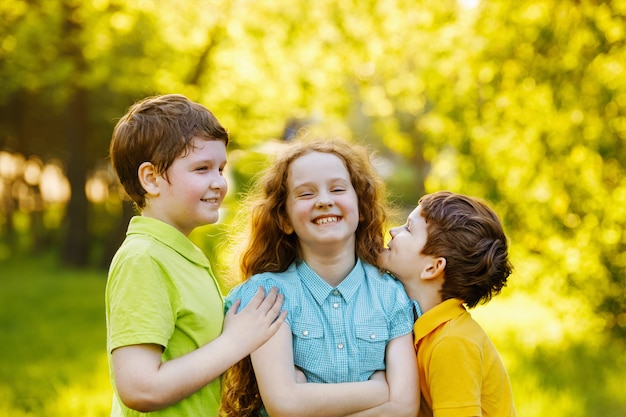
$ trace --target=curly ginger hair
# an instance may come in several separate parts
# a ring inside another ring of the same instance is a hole
[[[355,248],[357,256],[364,261],[378,266],[378,256],[384,245],[383,231],[386,225],[388,208],[385,184],[376,172],[366,148],[340,140],[302,139],[289,144],[265,171],[245,199],[243,206],[250,210],[243,215],[249,220],[247,235],[240,260],[240,275],[245,280],[256,274],[267,272],[284,272],[293,261],[301,259],[297,236],[293,233],[288,234],[284,231],[288,221],[286,202],[289,190],[287,180],[291,163],[299,157],[312,152],[330,153],[338,156],[344,163],[357,196],[360,220],[356,231]],[[220,417],[239,417],[258,416],[263,405],[249,355],[228,370],[223,379],[223,393]]]

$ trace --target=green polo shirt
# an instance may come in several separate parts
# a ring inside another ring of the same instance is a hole
[[[138,216],[131,219],[125,240],[112,260],[106,288],[106,308],[107,344],[111,382],[115,388],[110,352],[119,347],[138,344],[157,344],[164,347],[162,358],[163,362],[179,357],[197,349],[219,336],[223,325],[223,299],[207,258],[185,235],[170,225],[152,218]],[[164,410],[145,414],[126,408],[115,394],[113,401],[111,416],[217,416],[221,397],[220,380],[216,379],[195,394]]]

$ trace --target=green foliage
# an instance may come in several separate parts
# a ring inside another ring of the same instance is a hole
[[[216,271],[228,271],[233,265],[229,239],[242,195],[292,121],[320,135],[343,136],[374,149],[394,201],[408,211],[422,194],[444,188],[489,199],[504,221],[516,270],[506,291],[540,301],[542,311],[566,320],[572,307],[597,320],[582,320],[576,327],[581,334],[600,335],[621,344],[626,338],[626,99],[626,1],[607,2],[564,0],[487,1],[423,0],[310,1],[306,0],[177,2],[100,0],[96,1],[52,0],[33,2],[18,0],[0,3],[0,148],[68,163],[68,156],[79,151],[67,147],[67,126],[77,122],[67,110],[77,89],[85,90],[87,98],[85,145],[79,152],[91,169],[102,171],[113,124],[133,101],[150,94],[176,92],[206,104],[229,130],[234,141],[229,149],[230,191],[220,224],[198,230],[192,237],[214,261]],[[12,213],[8,207],[21,185],[0,179],[0,259],[8,258],[37,239],[22,234],[32,223],[26,209]],[[123,212],[117,195],[90,212],[89,240],[97,254]],[[49,244],[59,246],[59,234],[67,229],[58,205],[45,207],[44,219],[54,218]],[[591,360],[598,352],[581,348],[592,341],[577,340],[566,342],[579,348],[577,355]],[[561,406],[570,410],[579,403],[566,397]],[[520,352],[520,357],[535,360],[530,352]],[[549,342],[553,333],[540,333]],[[9,224],[20,232],[13,237]]]

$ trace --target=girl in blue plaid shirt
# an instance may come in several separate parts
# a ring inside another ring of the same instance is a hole
[[[228,372],[225,377],[222,416],[382,416],[416,416],[418,408],[418,383],[415,354],[412,340],[413,308],[401,284],[378,269],[377,258],[383,247],[383,228],[386,220],[384,184],[376,174],[365,148],[341,141],[297,141],[289,146],[274,162],[257,184],[258,193],[249,195],[250,227],[240,266],[245,281],[231,291],[227,298],[227,305],[239,299],[243,308],[261,285],[268,289],[275,286],[286,296],[283,306],[288,312],[288,317],[275,336]]]

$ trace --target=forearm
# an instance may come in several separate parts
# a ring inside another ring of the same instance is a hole
[[[112,354],[115,384],[120,398],[128,407],[140,411],[151,411],[163,409],[190,396],[218,377],[225,371],[255,350],[273,336],[284,322],[287,312],[281,312],[283,298],[274,287],[265,297],[265,292],[261,287],[242,311],[237,312],[240,300],[235,301],[225,316],[222,334],[207,344],[181,357],[162,363],[162,346],[148,344],[127,346],[114,350]]]
[[[385,381],[377,380],[350,383],[330,384],[308,383],[298,383],[294,363],[292,345],[292,334],[288,325],[284,324],[281,328],[268,342],[251,354],[252,362],[263,402],[269,414],[273,417],[279,417],[283,416],[296,417],[342,416],[379,405],[389,400],[389,389]]]
[[[367,381],[363,382],[330,384],[307,383],[303,384],[291,384],[285,385],[280,393],[262,393],[264,404],[269,414],[273,417],[317,417],[321,416],[330,417],[342,417],[363,410],[369,409],[385,402],[388,398],[388,387],[384,382],[376,381]]]
[[[170,392],[175,393],[177,398],[173,398],[174,402],[180,401],[194,393],[212,381],[218,378],[229,368],[249,354],[249,350],[230,340],[226,335],[222,334],[211,342],[188,354],[162,364],[160,368],[159,375],[164,386],[170,384]]]
[[[413,417],[417,416],[417,411],[414,411],[414,404],[409,402],[405,403],[397,402],[388,402],[372,408],[354,413],[348,414],[344,417]]]
[[[348,415],[350,417],[414,417],[418,414],[420,395],[419,380],[417,372],[417,367],[416,358],[413,346],[412,335],[409,334],[390,341],[387,347],[386,358],[387,369],[386,374],[390,392],[389,401],[379,406]]]
[[[117,391],[124,404],[130,408],[138,411],[147,412],[163,409],[180,401],[190,396],[221,375],[224,371],[247,355],[247,352],[232,345],[225,336],[220,336],[208,344],[181,357],[161,363],[161,347],[154,345],[143,345],[129,346],[117,349],[113,353],[114,374]]]

